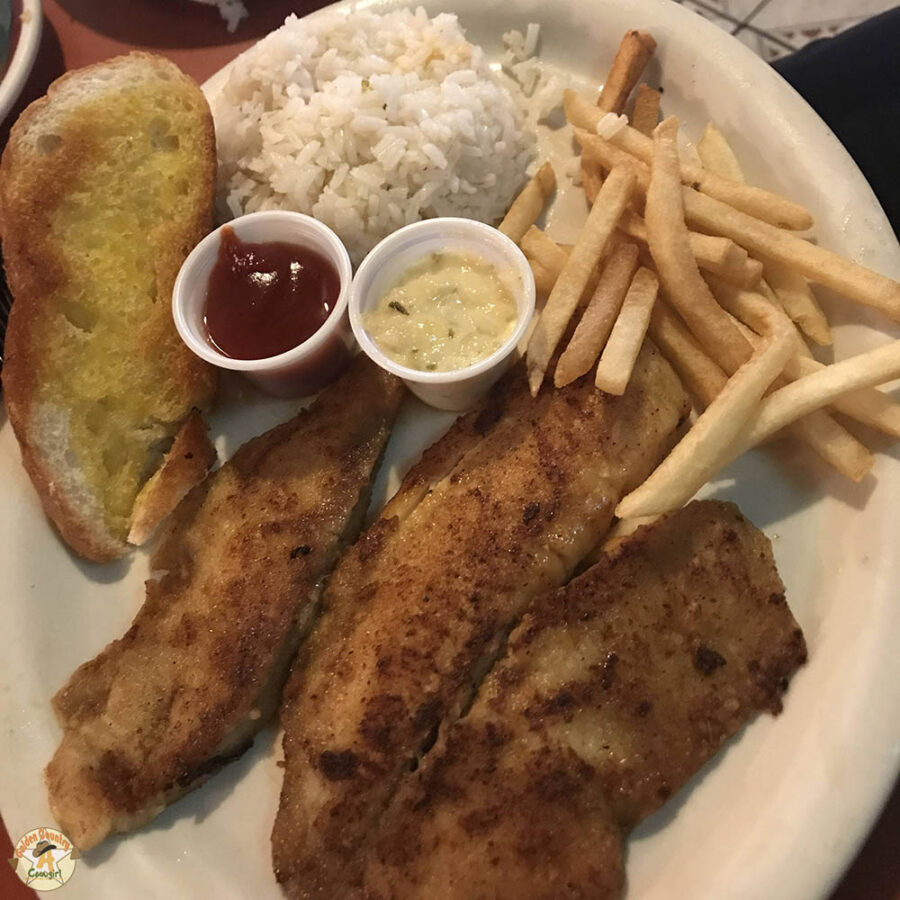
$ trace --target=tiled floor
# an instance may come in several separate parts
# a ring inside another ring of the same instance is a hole
[[[684,6],[713,22],[734,35],[767,61],[772,61],[788,54],[814,40],[832,36],[870,17],[897,6],[896,0],[676,0]]]

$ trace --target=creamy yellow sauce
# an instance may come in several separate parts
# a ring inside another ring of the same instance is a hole
[[[363,315],[364,326],[380,349],[395,362],[416,370],[441,372],[463,368],[479,361],[498,349],[516,329],[517,308],[514,296],[494,265],[474,254],[447,251],[431,254],[408,268],[399,279],[380,299],[376,307]]]

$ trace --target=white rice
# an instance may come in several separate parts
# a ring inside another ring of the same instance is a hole
[[[516,30],[503,34],[504,53],[501,61],[502,69],[516,82],[527,117],[528,126],[533,129],[562,105],[563,93],[566,84],[558,76],[548,72],[540,59],[536,56],[539,38],[540,25],[530,22],[524,34]]]
[[[601,137],[607,140],[611,140],[617,134],[628,124],[628,118],[624,115],[618,115],[612,112],[608,112],[598,122],[596,128],[596,133]]]
[[[535,139],[515,98],[487,63],[482,49],[468,42],[454,15],[442,14],[430,19],[422,9],[406,9],[381,15],[367,11],[329,13],[307,21],[293,17],[236,61],[225,88],[213,104],[220,162],[220,193],[233,214],[276,208],[292,209],[312,215],[338,232],[356,262],[382,238],[403,225],[432,216],[465,216],[494,224],[503,215],[522,184],[534,153]],[[531,28],[520,49],[534,51],[538,32]]]

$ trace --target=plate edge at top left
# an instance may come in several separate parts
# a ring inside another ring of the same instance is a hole
[[[18,36],[13,48],[8,66],[0,84],[0,121],[4,120],[21,94],[35,62],[40,44],[43,27],[43,13],[41,0],[13,0],[12,9],[13,20],[18,19]],[[11,33],[17,32],[15,26]]]

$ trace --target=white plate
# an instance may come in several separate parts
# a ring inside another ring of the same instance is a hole
[[[0,121],[3,120],[21,94],[34,63],[40,44],[43,21],[41,0],[22,0],[11,4],[12,14],[20,17],[20,26],[18,36],[15,46],[10,48],[11,56],[0,83]]]
[[[846,484],[802,450],[750,455],[736,464],[713,492],[737,501],[747,515],[770,535],[792,607],[807,636],[811,662],[794,678],[782,716],[759,718],[632,838],[628,855],[629,898],[811,898],[825,895],[861,842],[893,781],[900,751],[900,604],[896,599],[900,560],[893,544],[900,469],[896,447],[877,459],[875,475],[858,487]],[[894,277],[900,277],[900,250],[870,189],[840,144],[804,102],[751,51],[696,15],[663,0],[553,0],[509,0],[503,4],[455,0],[454,7],[472,37],[497,56],[501,32],[534,21],[542,23],[543,57],[586,81],[601,78],[625,29],[636,26],[651,29],[660,43],[655,70],[664,72],[664,110],[681,116],[694,136],[710,116],[731,136],[750,179],[805,202],[816,216],[818,240]],[[7,424],[0,434],[0,481],[5,487],[0,519],[0,564],[6,601],[3,681],[0,687],[0,727],[4,742],[0,782],[0,809],[13,836],[51,820],[39,774],[60,739],[48,700],[75,667],[122,633],[142,601],[145,555],[100,568],[79,563],[65,551],[44,521]],[[270,730],[259,737],[253,750],[136,835],[110,840],[81,863],[65,891],[68,899],[195,896],[278,898],[269,863],[269,839],[280,783],[277,736]],[[382,499],[407,463],[449,420],[410,402],[394,436],[377,492]],[[290,414],[293,404],[263,402],[246,389],[248,406],[233,396],[214,424],[228,454],[247,436]],[[885,323],[846,303],[833,306],[840,356],[884,340],[860,322],[885,329]],[[556,229],[571,227],[571,208],[552,222]],[[424,4],[434,12],[446,5],[436,1]]]

